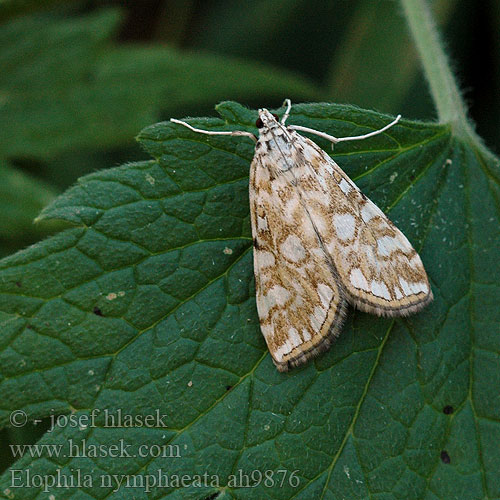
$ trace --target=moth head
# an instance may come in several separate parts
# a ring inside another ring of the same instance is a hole
[[[270,113],[267,109],[263,108],[264,109],[259,109],[259,117],[256,121],[256,125],[259,130],[263,128],[270,129],[275,128],[280,126],[279,119],[277,115]]]

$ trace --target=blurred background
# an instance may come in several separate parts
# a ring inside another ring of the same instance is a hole
[[[32,224],[41,208],[84,173],[147,157],[133,139],[144,126],[172,117],[215,115],[214,107],[220,100],[236,100],[250,107],[278,107],[286,96],[295,101],[335,101],[426,120],[436,116],[399,3],[394,0],[255,0],[251,2],[230,0],[134,0],[122,1],[0,0],[0,200],[0,257],[16,251],[56,230],[58,225]],[[478,132],[495,152],[500,138],[500,4],[499,0],[433,0],[431,4]]]
[[[295,101],[335,101],[424,120],[435,120],[435,111],[397,0],[134,0],[122,1],[0,0],[0,256],[5,256],[58,230],[55,224],[36,225],[32,222],[43,206],[86,173],[147,157],[133,139],[143,127],[170,117],[216,116],[214,107],[220,100],[236,100],[250,107],[279,107],[286,96]],[[430,2],[477,129],[493,152],[500,151],[500,1],[496,0],[435,0]],[[1,443],[32,441],[41,429],[24,430],[20,433],[12,429],[0,433]],[[4,469],[13,458],[6,448],[0,451],[0,464]]]

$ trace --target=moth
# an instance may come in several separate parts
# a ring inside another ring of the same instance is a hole
[[[380,129],[358,136],[338,138],[316,130],[296,125],[284,125],[291,111],[291,100],[285,100],[286,110],[281,120],[266,109],[260,109],[256,125],[259,130],[259,138],[247,131],[209,131],[196,128],[183,121],[170,119],[196,132],[209,135],[247,136],[256,142],[255,153],[251,164],[249,191],[257,309],[261,328],[274,363],[280,372],[302,364],[329,348],[340,332],[349,304],[358,309],[381,316],[404,316],[419,311],[433,299],[432,292],[421,259],[408,240],[375,204],[368,199],[328,154],[297,131],[315,134],[334,143],[364,139],[382,133],[397,123],[401,116]]]

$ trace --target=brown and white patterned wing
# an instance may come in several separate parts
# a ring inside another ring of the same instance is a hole
[[[333,264],[323,250],[313,225],[303,205],[298,192],[285,175],[274,175],[273,168],[268,157],[256,155],[251,166],[250,191],[250,207],[254,245],[254,265],[257,307],[262,331],[274,362],[279,371],[286,371],[290,368],[301,364],[328,348],[338,334],[345,314],[347,303],[334,278]]]
[[[369,200],[331,158],[313,142],[295,133],[295,138],[299,157],[295,163],[301,167],[294,168],[297,186],[326,251],[332,257],[339,280],[346,292],[346,298],[354,306],[364,311],[387,316],[405,315],[419,310],[432,300],[432,294],[427,276],[420,258],[408,240],[374,203]]]

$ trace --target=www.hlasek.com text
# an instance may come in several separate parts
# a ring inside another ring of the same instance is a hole
[[[133,445],[127,442],[123,439],[118,439],[116,443],[108,444],[103,444],[89,443],[85,438],[76,440],[69,438],[65,443],[57,444],[40,443],[34,444],[13,444],[9,445],[13,457],[17,459],[25,455],[35,458],[45,457],[50,458],[103,458],[107,457],[114,458],[181,458],[181,449],[179,445],[175,444],[149,444]]]

